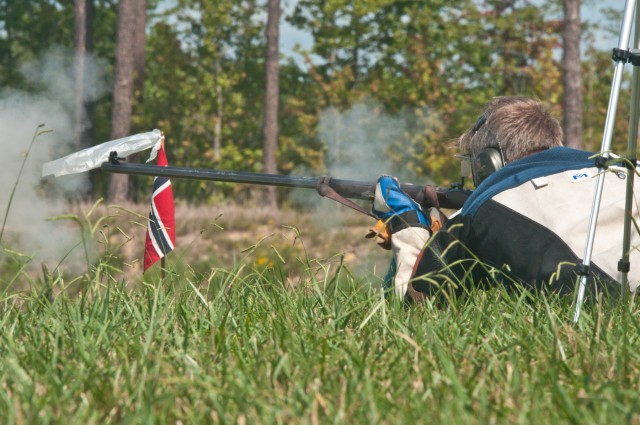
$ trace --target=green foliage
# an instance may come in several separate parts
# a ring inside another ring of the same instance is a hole
[[[342,113],[367,102],[379,103],[382,113],[398,119],[397,137],[378,155],[389,158],[397,169],[407,170],[419,178],[446,183],[459,177],[451,142],[475,121],[480,107],[493,96],[524,94],[542,99],[558,117],[562,117],[559,55],[562,17],[558,1],[539,2],[494,0],[446,2],[438,0],[412,1],[374,0],[356,2],[343,0],[300,0],[285,20],[314,37],[309,49],[297,48],[305,63],[281,57],[278,168],[282,174],[303,169],[315,174],[325,172],[333,155],[329,141],[321,134],[322,118],[329,109]],[[173,3],[148,1],[147,64],[142,97],[136,98],[132,132],[162,129],[167,137],[170,162],[174,165],[260,171],[264,91],[265,5],[261,0],[231,1],[180,0]],[[28,86],[19,69],[54,46],[73,47],[73,7],[70,2],[0,0],[0,88],[39,89]],[[584,51],[585,144],[591,149],[599,149],[610,86],[611,63],[608,55],[593,48],[593,31],[618,25],[620,14],[610,13],[602,21],[583,25],[588,48]],[[113,74],[117,0],[95,0],[93,17],[94,55],[105,60],[106,74]],[[230,190],[193,182],[180,184],[179,196],[191,201],[209,201],[236,194]],[[111,100],[107,95],[92,106],[94,142],[108,141],[110,130]],[[626,139],[627,105],[622,106],[616,125],[614,147],[621,149]],[[139,181],[140,199],[147,196],[150,181]],[[100,175],[95,179],[96,195],[105,189]]]
[[[55,278],[37,289],[1,300],[0,319],[5,329],[0,345],[0,381],[5,389],[0,396],[0,420],[5,423],[61,422],[89,424],[110,422],[259,423],[494,423],[629,423],[638,420],[638,332],[640,321],[633,300],[612,304],[599,302],[588,305],[578,328],[572,325],[568,300],[553,298],[533,298],[525,292],[508,295],[500,289],[477,291],[448,305],[405,308],[387,300],[345,270],[328,270],[324,277],[305,276],[292,288],[276,269],[260,270],[239,265],[236,269],[213,269],[206,277],[190,272],[169,276],[165,282],[149,280],[132,289],[123,283],[112,282],[101,290],[88,289],[73,299],[64,293],[52,296],[66,282]]]
[[[41,55],[52,45],[60,45],[71,46],[73,39],[73,3],[44,0],[21,1],[17,0],[1,0],[0,6],[0,87],[9,86],[26,90],[30,89],[20,71],[20,65],[32,60]]]
[[[457,167],[446,141],[458,136],[474,121],[482,104],[494,96],[520,94],[540,97],[553,106],[560,102],[558,63],[553,58],[553,51],[558,47],[559,21],[546,18],[545,6],[535,6],[527,2],[486,2],[481,5],[473,1],[456,2],[455,6],[442,1],[400,2],[386,0],[363,2],[304,0],[298,4],[289,22],[312,33],[315,41],[309,54],[321,58],[309,67],[320,107],[337,107],[343,110],[369,96],[381,102],[390,113],[401,112],[410,117],[409,134],[403,135],[387,152],[399,167],[408,167],[419,175],[433,177],[439,180],[457,178]]]

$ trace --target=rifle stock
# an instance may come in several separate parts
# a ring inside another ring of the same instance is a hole
[[[146,164],[128,164],[117,162],[103,162],[100,170],[107,172],[134,175],[140,175],[226,182],[317,189],[321,180],[327,181],[325,177],[296,176],[219,170],[169,166],[161,166]],[[329,186],[342,196],[349,199],[372,200],[375,189],[375,183],[329,178],[328,182]],[[456,188],[444,189],[436,188],[439,207],[447,209],[460,209],[470,194],[470,191]],[[415,200],[424,186],[409,184],[401,184],[401,189]]]

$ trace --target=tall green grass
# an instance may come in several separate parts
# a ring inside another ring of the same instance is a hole
[[[297,228],[288,249],[265,237],[236,254],[225,266],[206,266],[207,261],[188,262],[184,252],[173,252],[164,282],[156,270],[134,279],[121,272],[126,263],[120,252],[131,237],[109,218],[95,217],[96,204],[85,214],[56,217],[78,227],[87,270],[73,275],[62,267],[34,269],[30,257],[3,246],[0,261],[0,386],[0,423],[15,424],[49,423],[82,424],[129,423],[256,423],[489,424],[568,423],[591,424],[640,423],[640,314],[633,298],[620,301],[596,300],[585,306],[579,327],[572,324],[570,299],[501,290],[473,291],[451,302],[407,307],[393,299],[386,299],[373,278],[353,272],[340,256],[312,259]],[[98,251],[87,248],[95,241],[102,247]]]
[[[187,271],[181,275],[169,273],[166,282],[146,281],[132,288],[123,281],[97,285],[87,275],[78,294],[70,294],[62,277],[45,279],[28,291],[5,297],[0,304],[1,339],[0,346],[0,423],[367,423],[639,423],[640,318],[633,300],[610,304],[601,301],[587,306],[578,328],[571,324],[570,300],[506,293],[500,289],[478,291],[444,306],[425,305],[408,308],[385,297],[368,282],[357,278],[347,269],[308,260],[308,270],[293,287],[278,267],[250,268],[240,263],[229,269],[213,269],[205,275]]]

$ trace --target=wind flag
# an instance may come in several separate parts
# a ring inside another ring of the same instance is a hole
[[[163,138],[162,132],[157,129],[150,132],[142,133],[110,141],[78,151],[61,158],[43,164],[42,177],[50,175],[58,176],[79,173],[94,169],[99,168],[102,163],[109,161],[110,153],[116,151],[119,158],[125,158],[130,155],[147,149],[152,148],[151,154],[147,162],[149,162],[156,158],[159,149]]]
[[[173,250],[175,246],[175,214],[174,201],[171,183],[169,179],[165,177],[155,177],[151,202],[151,207],[146,237],[144,259],[144,271],[146,271],[150,266]],[[164,144],[163,142],[158,152],[157,165],[167,167],[168,163],[164,149]]]

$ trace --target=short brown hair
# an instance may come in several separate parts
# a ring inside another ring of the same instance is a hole
[[[459,147],[462,153],[474,157],[482,150],[491,147],[501,149],[506,163],[511,162],[538,151],[562,145],[563,134],[559,121],[550,114],[545,106],[540,102],[530,98],[518,96],[504,96],[495,98],[487,104],[482,115],[475,125],[458,138]]]

